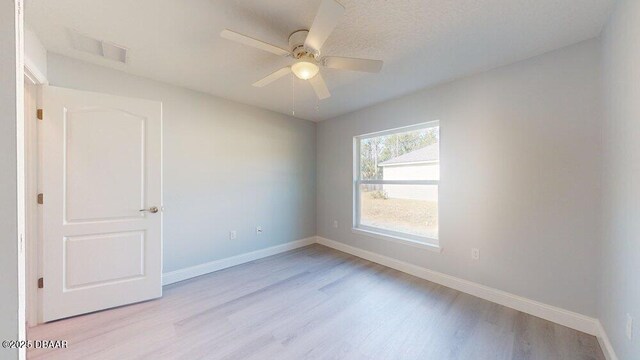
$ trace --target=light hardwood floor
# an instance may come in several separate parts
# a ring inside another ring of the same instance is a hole
[[[29,339],[68,339],[69,349],[50,351],[28,351],[28,359],[414,359],[545,359],[605,359],[595,337],[444,287],[320,245],[310,246],[238,266],[165,287],[164,298],[50,323],[29,330]]]

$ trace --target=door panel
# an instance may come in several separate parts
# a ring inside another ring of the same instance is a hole
[[[162,208],[162,134],[161,103],[157,102],[46,86],[42,93],[44,118],[41,123],[42,139],[42,191],[44,195],[43,214],[43,266],[44,282],[42,312],[44,321],[48,321],[160,297],[162,293],[161,281],[162,265],[162,212],[153,213],[140,210],[155,207]]]
[[[124,112],[118,109],[81,109],[77,111],[65,111],[63,116],[65,155],[64,161],[65,181],[65,195],[66,222],[73,222],[122,218],[140,218],[139,209],[144,208],[145,162],[145,118]],[[118,176],[114,176],[113,170],[118,170]],[[118,141],[116,147],[113,141]],[[86,201],[89,197],[93,201]]]
[[[63,254],[65,274],[63,288],[70,290],[75,290],[90,286],[98,286],[127,279],[136,280],[144,276],[144,231],[97,235],[65,237],[64,254]]]

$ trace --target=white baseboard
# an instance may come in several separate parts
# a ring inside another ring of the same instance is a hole
[[[389,257],[321,237],[316,236],[235,256],[174,271],[163,274],[163,285],[167,285],[248,262],[317,243],[412,275],[489,301],[589,334],[596,336],[605,355],[608,360],[618,360],[608,337],[599,320],[577,313],[529,299],[503,291],[408,263]]]
[[[346,253],[395,269],[432,282],[490,301],[570,328],[592,335],[600,336],[597,319],[529,299],[503,291],[421,267],[382,255],[354,247],[321,237],[317,237],[317,243],[327,246]],[[614,356],[613,360],[617,360]]]
[[[162,274],[162,279],[163,285],[167,285],[230,267],[284,252],[313,244],[316,240],[315,236],[307,238],[251,252],[198,265],[170,272]]]
[[[615,352],[608,336],[603,326],[599,320],[597,321],[598,333],[597,338],[601,348],[607,360],[619,360]]]

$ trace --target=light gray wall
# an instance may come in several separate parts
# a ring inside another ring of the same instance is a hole
[[[597,247],[600,236],[600,178],[601,138],[600,48],[597,40],[591,40],[564,49],[387,102],[318,124],[318,235],[512,293],[591,316],[596,316]],[[440,240],[445,251],[441,254],[352,233],[352,137],[358,135],[431,120],[441,120]],[[481,260],[471,260],[471,248],[480,248]],[[339,220],[339,229],[333,229],[333,220]]]
[[[48,55],[48,75],[51,85],[163,101],[164,138],[164,273],[235,255],[308,237],[315,235],[316,127],[314,123],[259,109],[188,90],[138,77],[53,54]],[[237,230],[238,240],[229,240],[229,230]],[[259,224],[265,229],[263,235],[257,237],[255,228]]]
[[[16,71],[17,58],[16,49],[16,26],[14,1],[0,1],[0,170],[0,225],[0,340],[18,340],[18,262],[17,233],[17,161],[16,126],[17,122]],[[14,349],[8,350],[0,347],[0,359],[6,359],[17,358],[18,352]]]
[[[24,57],[25,66],[30,70],[45,78],[47,77],[47,51],[44,47],[35,33],[30,28],[26,27],[24,29],[24,47],[25,59]]]
[[[603,213],[602,272],[599,308],[599,317],[620,359],[640,359],[640,155],[640,1],[634,0],[619,1],[603,34],[605,115],[604,138],[603,197]],[[634,340],[628,340],[625,334],[626,313],[634,317],[635,331]]]

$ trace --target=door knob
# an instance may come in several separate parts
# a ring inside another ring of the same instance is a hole
[[[153,206],[148,209],[142,209],[138,211],[143,212],[157,213],[159,211],[158,207]]]

